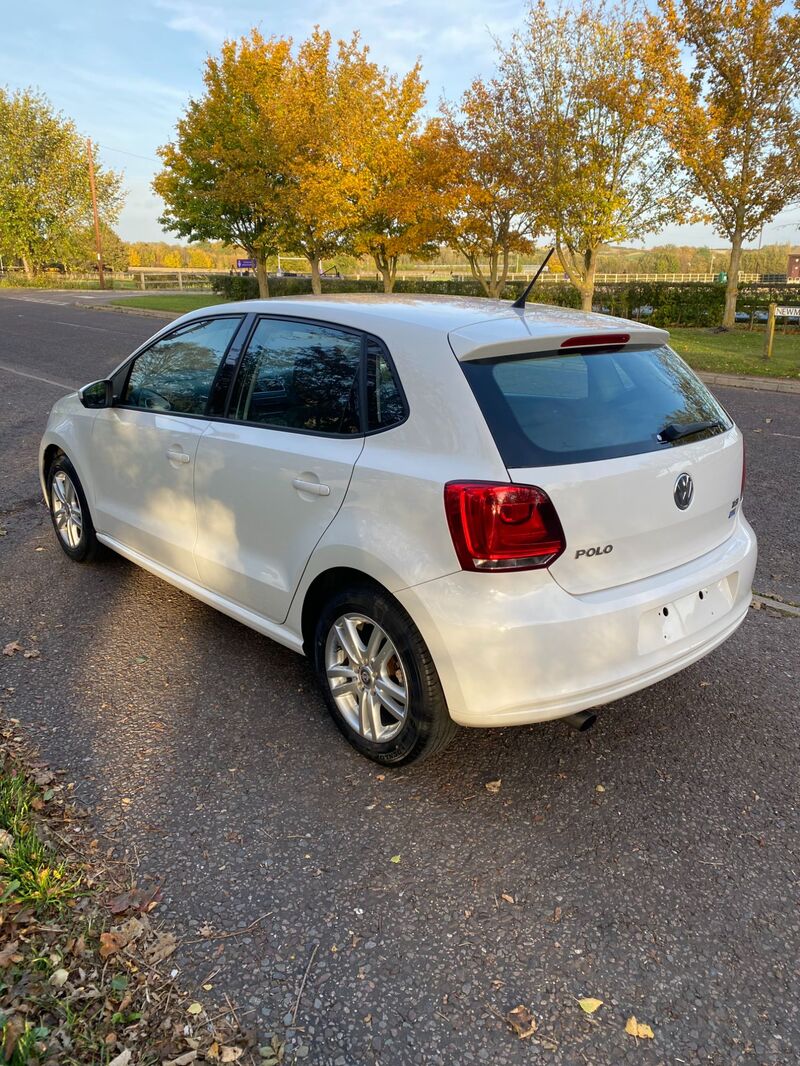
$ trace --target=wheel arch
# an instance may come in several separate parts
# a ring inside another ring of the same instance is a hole
[[[393,599],[392,593],[376,579],[363,571],[347,566],[334,566],[317,574],[304,592],[300,614],[300,629],[303,641],[303,650],[309,658],[313,642],[315,625],[326,602],[337,593],[354,585],[369,585]]]
[[[46,502],[49,503],[48,494],[48,480],[50,471],[56,459],[63,455],[66,456],[66,453],[62,447],[55,443],[49,443],[44,449],[42,453],[41,470],[41,479],[42,489]]]

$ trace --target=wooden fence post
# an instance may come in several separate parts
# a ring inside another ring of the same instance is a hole
[[[773,342],[774,338],[776,315],[776,303],[769,303],[768,319],[766,328],[766,332],[763,355],[764,360],[770,360],[772,355]]]

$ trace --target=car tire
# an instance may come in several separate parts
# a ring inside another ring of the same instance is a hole
[[[445,748],[459,730],[449,714],[439,677],[427,646],[410,616],[389,594],[377,586],[366,584],[338,592],[323,608],[314,632],[314,663],[328,709],[340,731],[359,752],[384,766],[398,766],[420,761]]]
[[[58,542],[67,556],[75,562],[85,563],[95,559],[101,547],[97,539],[85,494],[79,478],[70,460],[63,454],[56,458],[49,468],[47,476],[47,492],[50,515]]]

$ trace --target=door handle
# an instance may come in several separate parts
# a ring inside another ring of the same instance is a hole
[[[321,483],[308,481],[301,478],[293,478],[292,483],[293,487],[299,491],[320,496],[326,496],[330,495],[330,487]]]
[[[171,449],[166,452],[167,458],[172,462],[176,462],[182,464],[188,464],[191,460],[190,455],[186,453],[182,452],[177,449]]]

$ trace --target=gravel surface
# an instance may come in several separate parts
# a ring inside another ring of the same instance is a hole
[[[800,946],[797,729],[800,621],[759,609],[724,647],[679,675],[604,709],[593,732],[579,735],[558,724],[499,731],[463,731],[446,754],[417,769],[383,773],[350,750],[328,720],[305,661],[115,557],[85,568],[69,563],[55,542],[36,482],[36,450],[49,406],[62,392],[52,381],[75,386],[102,375],[159,326],[145,318],[0,296],[0,606],[0,644],[17,639],[40,658],[0,658],[1,707],[19,720],[52,766],[63,768],[97,821],[140,861],[141,875],[163,881],[161,913],[184,943],[178,958],[184,981],[210,1007],[231,996],[245,1024],[287,1040],[287,1059],[335,1066],[538,1062],[600,1066],[633,1063],[795,1064],[800,1058]],[[720,388],[717,393],[746,432],[748,445],[747,512],[761,539],[757,591],[799,602],[800,397]],[[529,1007],[539,1026],[534,1038],[520,1042],[502,1019],[518,1003]],[[638,1040],[624,1031],[631,1014],[653,1027],[654,1040]],[[576,1002],[584,995],[604,1000],[591,1017]]]

